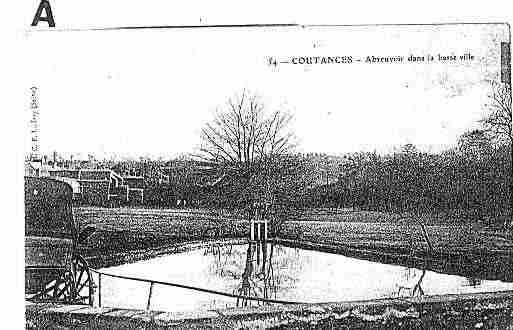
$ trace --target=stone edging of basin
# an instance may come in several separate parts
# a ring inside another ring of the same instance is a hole
[[[223,328],[262,328],[282,325],[292,321],[303,320],[320,320],[332,317],[337,319],[351,317],[355,320],[366,322],[380,322],[385,319],[419,318],[421,309],[428,309],[432,312],[437,313],[452,308],[464,310],[478,310],[508,308],[513,307],[513,291],[502,292],[471,294],[457,294],[396,298],[377,299],[364,301],[321,303],[315,304],[268,306],[224,309],[175,313],[170,312],[135,310],[106,307],[93,307],[81,305],[69,305],[34,303],[26,302],[26,312],[27,322],[36,323],[42,319],[58,324],[63,322],[71,324],[89,324],[93,322],[95,326],[108,328],[120,326],[127,327],[142,325],[157,329],[164,327],[176,326],[181,328],[196,327]]]
[[[410,256],[411,251],[402,248],[386,247],[382,246],[372,247],[349,244],[339,242],[327,243],[321,243],[305,240],[276,238],[273,240],[277,243],[309,249],[313,248],[334,251],[338,250],[366,252],[370,254],[389,255],[399,256],[398,255]],[[482,257],[483,256],[488,256],[513,257],[513,249],[504,249],[500,250],[496,249],[478,250],[464,250],[451,248],[448,251],[435,249],[431,254],[427,251],[420,251],[419,257],[451,257],[465,255]]]

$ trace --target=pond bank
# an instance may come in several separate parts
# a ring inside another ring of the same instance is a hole
[[[89,266],[93,268],[102,268],[115,266],[155,258],[159,256],[170,254],[185,252],[201,248],[209,245],[213,243],[230,244],[239,244],[246,243],[248,239],[238,238],[227,238],[223,239],[208,239],[186,242],[172,243],[157,247],[120,252],[102,255],[97,255],[89,257],[87,259]]]
[[[27,329],[45,329],[49,328],[70,329],[100,329],[105,328],[128,329],[159,329],[170,328],[193,329],[201,328],[218,329],[241,329],[270,328],[277,329],[328,328],[375,329],[384,327],[409,329],[442,328],[458,328],[513,329],[513,290],[504,292],[471,294],[446,295],[385,299],[349,302],[242,308],[221,309],[184,313],[173,313],[154,311],[132,310],[106,307],[98,308],[80,305],[36,304],[26,302],[26,321]]]
[[[194,209],[153,209],[77,207],[75,211],[75,221],[82,228],[88,225],[94,226],[97,230],[80,249],[80,253],[89,261],[91,267],[100,268],[128,262],[147,255],[151,258],[153,251],[161,251],[176,245],[215,240],[219,239],[244,238],[249,237],[249,228],[247,220],[213,211]],[[311,220],[292,221],[285,223],[278,237],[299,242],[322,242],[331,246],[363,250],[389,252],[395,254],[407,254],[413,249],[418,257],[423,257],[426,253],[426,247],[418,228],[414,228],[407,222],[398,222],[382,213],[357,211],[352,212],[332,210],[322,216],[312,211],[306,217]],[[445,225],[428,222],[427,230],[436,251],[459,255],[466,254],[472,257],[471,263],[481,264],[483,256],[513,255],[513,237],[473,225]]]
[[[452,250],[444,251],[437,250],[430,253],[423,251],[415,251],[415,253],[404,249],[380,247],[382,248],[364,248],[347,244],[337,243],[323,243],[285,239],[275,239],[274,242],[286,246],[337,254],[375,262],[399,265],[409,267],[423,269],[454,275],[464,276],[470,278],[477,278],[489,280],[513,281],[513,251],[485,251],[481,250],[477,251],[456,251]]]
[[[513,281],[513,251],[491,251],[487,253],[479,250],[479,254],[471,251],[465,253],[461,251],[436,251],[430,255],[422,251],[417,251],[413,254],[403,249],[392,248],[388,249],[384,247],[376,248],[365,248],[339,243],[320,243],[308,241],[276,238],[268,241],[291,247],[337,254],[375,262],[392,264],[461,276],[490,280]],[[186,242],[172,243],[157,247],[92,256],[87,258],[90,268],[102,268],[120,265],[150,259],[164,255],[185,252],[201,248],[215,243],[220,244],[241,244],[249,242],[246,238],[226,238],[222,239],[208,239]]]

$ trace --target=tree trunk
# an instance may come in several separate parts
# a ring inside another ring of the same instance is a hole
[[[509,226],[509,230],[513,235],[513,135],[510,135],[510,151],[511,159],[510,180],[510,210],[509,215],[510,213]]]
[[[419,223],[422,230],[423,234],[425,240],[428,245],[429,249],[429,253],[432,253],[433,251],[433,247],[430,240],[429,236],[425,227],[425,226],[421,220],[418,220]]]

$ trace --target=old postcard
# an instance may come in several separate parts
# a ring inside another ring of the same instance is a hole
[[[25,313],[27,329],[179,328],[364,329],[513,328],[513,201],[511,75],[511,30],[507,23],[311,25],[291,24],[161,24],[85,25],[60,25],[51,1],[43,0],[35,9],[31,27],[24,36],[30,48],[52,50],[37,53],[37,61],[27,63],[24,178],[25,236]]]

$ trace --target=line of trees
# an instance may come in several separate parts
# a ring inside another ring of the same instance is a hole
[[[379,155],[375,153],[358,153],[345,156],[338,164],[338,179],[335,183],[318,188],[311,194],[316,206],[347,206],[360,209],[381,211],[419,216],[423,214],[443,214],[445,218],[455,218],[474,221],[486,221],[493,224],[512,228],[513,210],[513,147],[511,97],[511,86],[507,84],[493,84],[484,118],[480,121],[481,127],[462,134],[454,148],[436,154],[421,152],[413,145],[405,145],[400,150],[388,155]]]
[[[339,180],[329,186],[319,187],[312,192],[313,206],[350,207],[358,209],[381,211],[403,214],[438,214],[443,213],[454,217],[481,220],[507,219],[511,211],[510,189],[511,183],[511,166],[510,147],[503,145],[495,147],[489,144],[475,146],[475,140],[461,141],[460,147],[437,154],[422,153],[412,145],[406,145],[400,150],[390,155],[379,155],[375,153],[361,153],[348,156],[340,165]],[[483,131],[475,131],[470,134],[481,136]]]
[[[295,210],[307,207],[321,207],[332,206],[391,212],[419,216],[426,213],[442,213],[461,218],[498,222],[512,220],[513,188],[511,112],[511,86],[496,84],[490,97],[486,115],[481,122],[481,128],[463,134],[455,148],[436,154],[421,152],[413,145],[406,145],[396,152],[388,155],[380,155],[376,153],[357,153],[336,158],[316,155],[299,155],[294,153],[295,139],[291,126],[292,115],[283,110],[267,111],[259,98],[245,91],[239,96],[229,100],[225,109],[217,112],[213,120],[205,125],[201,133],[202,144],[197,157],[212,164],[223,174],[223,179],[206,189],[205,198],[213,206],[238,209],[251,209],[256,205],[264,208],[276,218],[285,219]]]

